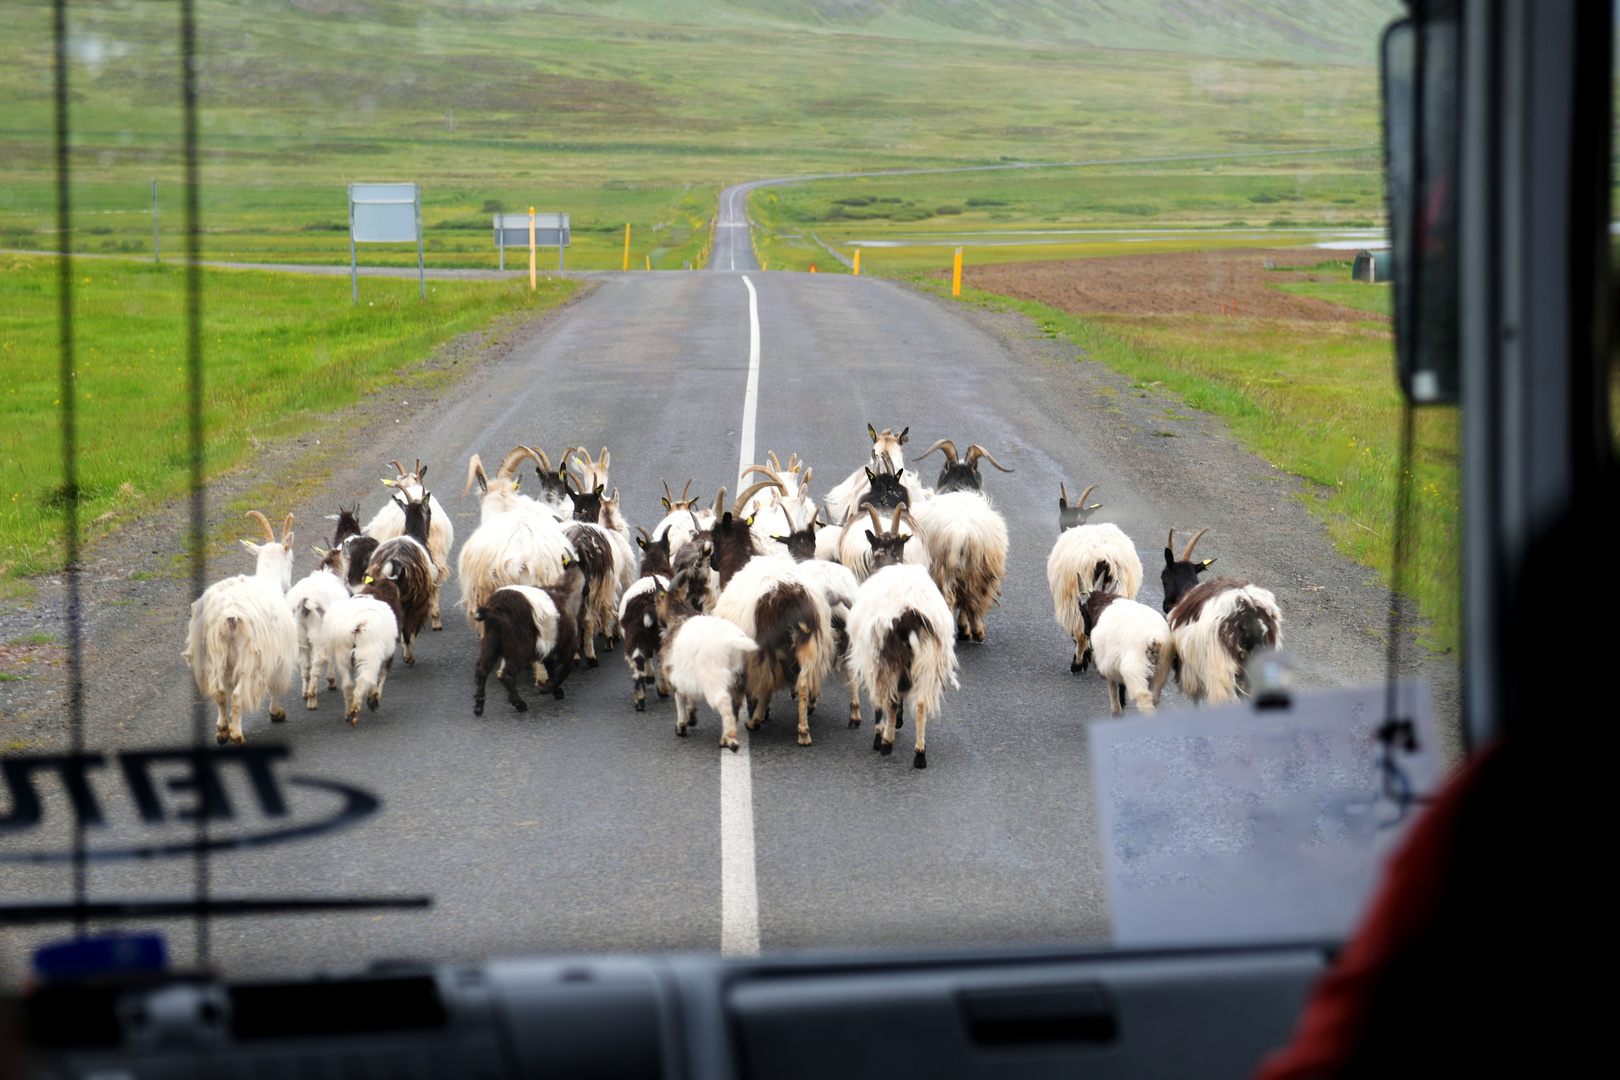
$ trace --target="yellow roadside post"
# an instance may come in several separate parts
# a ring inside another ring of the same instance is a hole
[[[960,296],[962,268],[962,248],[958,247],[955,251],[953,263],[952,292],[953,297]]]
[[[860,272],[860,261],[861,253],[860,249],[856,249],[854,253],[852,268],[854,276],[859,276]]]
[[[529,267],[531,291],[535,291],[537,287],[536,274],[536,239],[535,210],[532,205],[529,210]]]
[[[627,222],[625,233],[625,240],[623,260],[623,270],[628,272],[630,248],[631,226]]]
[[[645,269],[650,271],[650,254],[645,256]]]

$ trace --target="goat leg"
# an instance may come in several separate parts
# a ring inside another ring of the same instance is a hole
[[[914,705],[916,728],[916,738],[913,764],[915,769],[926,769],[927,765],[925,744],[926,706],[919,700]]]
[[[501,675],[500,680],[507,690],[509,701],[518,712],[526,712],[528,707],[517,690],[516,665],[508,665],[506,669]]]
[[[796,683],[798,694],[798,744],[802,746],[809,746],[812,742],[808,722],[808,715],[811,710],[810,699],[810,692],[807,673],[801,671]]]
[[[430,594],[430,612],[431,628],[435,631],[442,631],[443,627],[440,615],[440,601],[438,585],[435,581]]]
[[[861,708],[858,682],[852,670],[849,674],[849,686],[851,695],[848,726],[852,728],[859,727],[861,722]]]
[[[728,698],[728,706],[724,717],[719,744],[723,749],[729,749],[735,753],[739,750],[738,729],[739,717],[746,712],[748,704],[746,695],[730,694]]]
[[[224,691],[213,696],[217,711],[216,730],[216,742],[221,745],[225,744],[229,737],[229,691]]]

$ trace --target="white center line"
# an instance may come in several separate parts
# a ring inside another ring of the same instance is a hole
[[[748,733],[745,727],[740,733],[740,747],[735,753],[722,751],[720,780],[722,889],[721,953],[725,956],[755,956],[760,950],[757,880]],[[760,337],[757,292],[747,276],[741,278],[749,293],[749,367],[740,437],[739,488],[742,482],[742,470],[751,463],[754,455],[760,352]]]

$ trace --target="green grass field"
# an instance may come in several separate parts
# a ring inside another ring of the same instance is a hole
[[[1386,322],[1338,323],[1182,316],[1074,315],[1039,304],[964,289],[963,301],[1023,311],[1049,333],[1063,336],[1142,387],[1158,386],[1182,396],[1188,408],[1221,417],[1240,440],[1274,465],[1307,481],[1304,503],[1323,519],[1339,551],[1388,578],[1391,566],[1401,403],[1394,379],[1390,328]],[[1459,526],[1458,411],[1452,407],[1417,411],[1413,488],[1417,512],[1408,591],[1429,621],[1422,637],[1434,651],[1455,648],[1458,634]],[[1356,287],[1369,307],[1378,300],[1374,287],[1348,283],[1300,283],[1286,288],[1333,300],[1333,290]],[[916,276],[917,286],[939,292],[947,290],[937,278]],[[1199,423],[1198,419],[1165,418],[1167,431]]]
[[[578,287],[571,281],[546,281],[532,294],[524,283],[434,282],[424,303],[413,280],[363,280],[360,307],[352,307],[347,279],[261,272],[208,270],[204,272],[205,470],[212,477],[245,464],[260,443],[308,429],[319,419],[385,386],[429,384],[448,376],[422,374],[420,363],[440,343],[506,315],[542,310],[562,301]],[[182,310],[183,274],[177,269],[118,261],[79,264],[74,284],[82,523],[89,539],[103,534],[155,502],[183,492],[188,474]],[[63,515],[55,260],[37,257],[0,255],[0,577],[22,577],[59,566]]]
[[[421,182],[430,265],[494,266],[487,206],[569,211],[576,229],[570,267],[619,268],[625,223],[632,224],[631,265],[676,269],[702,255],[718,188],[739,180],[804,173],[1345,146],[1366,148],[1351,163],[1299,159],[1163,171],[1082,171],[871,180],[872,189],[903,200],[905,222],[840,203],[844,218],[820,223],[836,202],[868,190],[857,181],[781,192],[787,234],[807,215],[833,244],[896,232],[983,225],[1112,224],[1375,220],[1377,117],[1372,45],[1391,4],[1279,5],[1258,30],[1224,43],[1164,28],[1152,4],[1121,2],[1105,17],[1083,19],[1041,2],[1012,13],[981,4],[915,3],[876,14],[762,0],[730,4],[568,1],[543,14],[525,4],[310,0],[198,0],[205,257],[212,259],[334,263],[347,260],[345,183],[364,179]],[[173,5],[149,0],[71,9],[76,248],[133,255],[151,251],[150,181],[157,178],[164,248],[179,250],[179,123]],[[49,5],[39,0],[0,5],[0,247],[53,249]],[[408,264],[415,254],[402,246],[366,250],[370,263]],[[869,253],[868,260],[902,270],[908,260]],[[943,206],[960,206],[962,215],[916,216]]]

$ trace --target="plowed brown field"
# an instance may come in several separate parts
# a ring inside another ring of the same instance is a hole
[[[1325,321],[1367,321],[1382,317],[1313,298],[1291,295],[1266,286],[1287,282],[1345,280],[1344,271],[1327,274],[1305,272],[1304,268],[1333,259],[1348,257],[1348,253],[1303,249],[1264,250],[1242,249],[1198,252],[1184,252],[1001,264],[964,268],[964,285],[990,292],[1042,303],[1075,314],[1123,314],[1127,315],[1220,314],[1235,304],[1237,314],[1257,317]],[[1265,268],[1268,259],[1279,269]]]

